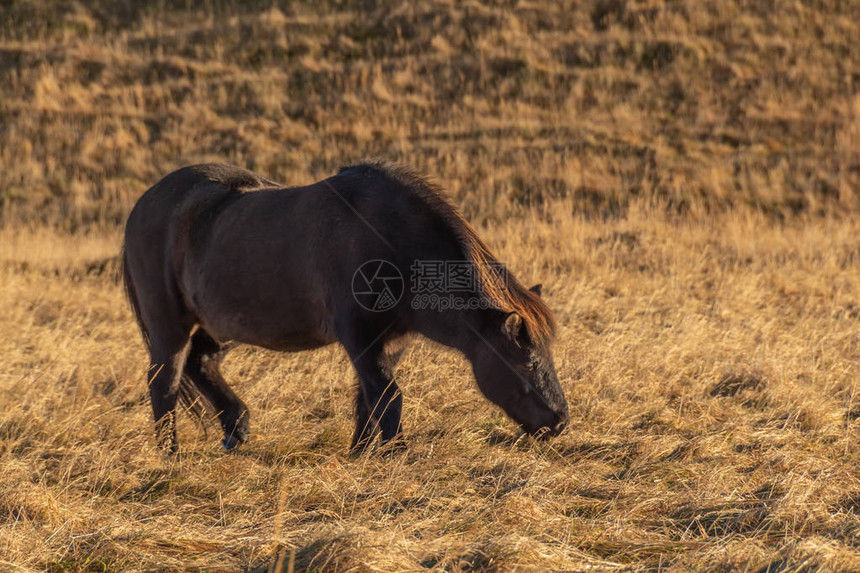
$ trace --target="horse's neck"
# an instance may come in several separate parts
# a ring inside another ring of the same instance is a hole
[[[420,330],[423,335],[441,344],[458,350],[470,360],[474,357],[483,338],[476,325],[480,324],[479,320],[481,311],[474,310],[462,311],[449,310],[440,312],[428,313],[425,322]]]

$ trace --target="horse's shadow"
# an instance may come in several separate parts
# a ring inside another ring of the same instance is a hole
[[[303,571],[337,569],[336,559],[338,554],[350,541],[351,535],[337,535],[333,536],[324,536],[296,549],[280,548],[264,564],[248,569],[243,570],[243,573],[285,573],[289,571]]]

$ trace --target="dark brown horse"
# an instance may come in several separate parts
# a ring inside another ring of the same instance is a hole
[[[379,433],[383,443],[401,443],[401,399],[384,346],[407,333],[416,332],[462,352],[471,363],[480,391],[532,435],[556,435],[568,423],[568,407],[556,375],[550,349],[554,326],[551,314],[539,296],[539,288],[525,289],[498,261],[436,187],[406,168],[371,162],[343,168],[337,175],[306,187],[286,188],[242,168],[214,164],[185,167],[165,176],[139,199],[127,221],[123,260],[125,286],[151,355],[149,387],[159,445],[173,453],[177,448],[174,413],[178,397],[200,396],[216,411],[225,434],[223,444],[228,450],[249,438],[249,410],[222,379],[217,366],[229,340],[284,351],[313,349],[339,341],[345,347],[359,378],[352,451],[363,452]]]

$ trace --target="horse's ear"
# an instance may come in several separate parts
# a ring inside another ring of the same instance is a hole
[[[539,296],[539,297],[542,296],[542,284],[540,283],[531,287],[529,290]]]
[[[519,315],[515,313],[511,313],[506,317],[504,324],[504,332],[509,339],[513,341],[517,341],[522,329],[523,321]]]

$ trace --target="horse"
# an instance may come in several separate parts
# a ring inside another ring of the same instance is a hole
[[[218,368],[225,351],[238,342],[280,351],[304,351],[340,342],[358,375],[351,453],[358,455],[375,445],[405,447],[401,422],[402,399],[385,346],[413,332],[461,352],[470,363],[480,392],[529,433],[540,438],[559,434],[569,422],[568,406],[553,363],[551,345],[555,331],[554,317],[540,296],[540,285],[527,290],[493,254],[438,186],[410,168],[378,160],[344,166],[335,175],[307,186],[285,187],[245,169],[220,163],[183,167],[166,175],[140,197],[127,218],[122,255],[122,274],[126,293],[150,355],[148,382],[158,447],[172,455],[178,451],[175,418],[178,400],[211,406],[224,432],[223,447],[228,451],[249,439],[249,409],[224,380]]]

